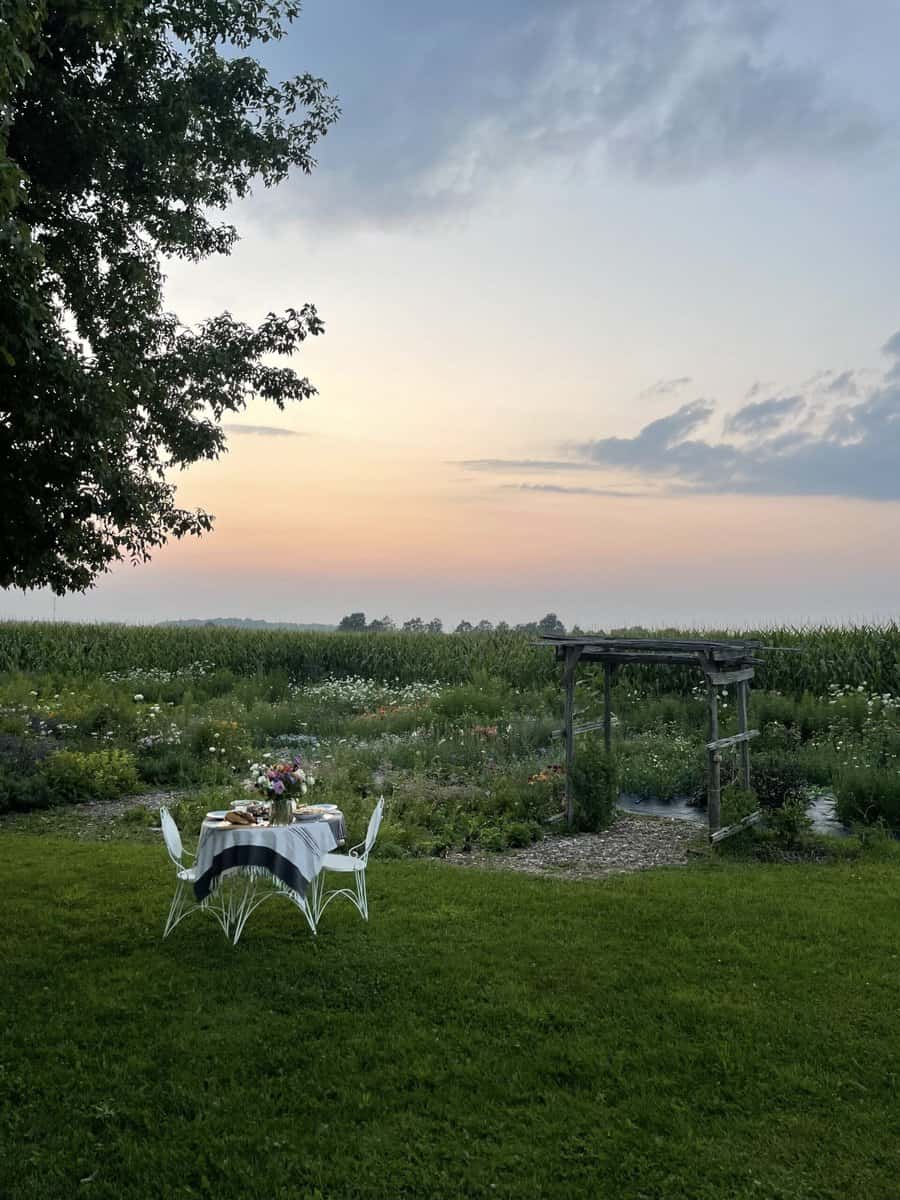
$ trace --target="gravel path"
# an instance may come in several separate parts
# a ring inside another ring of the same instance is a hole
[[[155,810],[164,804],[171,805],[185,792],[161,791],[147,794],[134,795],[111,801],[93,801],[22,813],[17,812],[5,814],[0,818],[0,829],[19,829],[26,832],[48,832],[88,840],[105,840],[103,831],[116,819],[124,815],[127,811],[140,807]]]
[[[531,846],[498,854],[479,851],[448,854],[445,861],[462,866],[509,870],[572,879],[601,878],[612,874],[637,871],[662,866],[682,866],[689,861],[690,851],[706,840],[695,825],[676,819],[621,814],[610,828],[599,834],[551,834]]]

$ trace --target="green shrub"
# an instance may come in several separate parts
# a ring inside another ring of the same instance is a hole
[[[560,774],[546,772],[531,776],[517,775],[503,775],[493,781],[488,798],[479,805],[485,811],[505,818],[529,821],[543,821],[560,811],[564,786],[564,777]],[[546,774],[546,778],[541,778],[540,774]]]
[[[730,785],[723,789],[721,797],[721,822],[722,828],[735,823],[758,809],[759,803],[757,795],[753,789],[745,790],[735,785]]]
[[[498,718],[504,710],[504,695],[499,685],[489,691],[473,684],[467,684],[445,689],[440,696],[433,701],[431,707],[435,714],[449,718],[458,718],[465,714],[473,714],[488,718]]]
[[[488,851],[498,852],[506,849],[509,844],[507,831],[502,824],[486,824],[480,830],[478,839],[482,848]]]
[[[199,761],[192,753],[189,747],[177,745],[159,745],[141,749],[138,759],[140,778],[151,786],[170,787],[182,787],[202,782],[208,764],[204,761]]]
[[[802,844],[804,838],[812,832],[812,821],[807,812],[807,805],[805,799],[789,798],[781,806],[768,809],[766,820],[766,827],[777,844],[787,849],[793,849]]]
[[[612,752],[606,752],[602,740],[590,737],[578,743],[572,773],[572,783],[575,812],[575,824],[581,831],[598,831],[609,826],[614,818],[620,789],[620,770],[618,760]]]
[[[70,803],[89,799],[110,800],[138,789],[139,783],[134,755],[124,750],[103,750],[91,752],[80,752],[63,750],[51,756],[42,764],[41,771],[54,803]]]
[[[752,787],[758,798],[761,808],[776,808],[794,800],[804,799],[807,780],[802,766],[792,758],[782,755],[770,754],[751,756],[751,777]]]
[[[0,764],[0,813],[11,811],[26,811],[50,807],[52,800],[51,793],[43,774],[38,771],[30,774],[21,772],[8,766]]]
[[[891,829],[900,829],[900,773],[895,769],[870,768],[866,769],[848,769],[839,773],[835,780],[835,791],[837,816],[845,823],[861,822],[868,825],[882,820]]]
[[[540,837],[540,826],[533,822],[517,821],[512,821],[507,826],[506,832],[509,845],[513,847],[523,847],[529,845]]]

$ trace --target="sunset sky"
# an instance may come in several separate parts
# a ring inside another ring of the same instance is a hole
[[[269,311],[314,301],[327,329],[296,361],[321,394],[283,413],[256,401],[231,422],[228,456],[182,476],[179,501],[217,514],[214,534],[165,548],[148,567],[120,567],[89,593],[56,601],[58,619],[149,621],[186,617],[242,616],[293,621],[336,621],[344,613],[524,621],[551,611],[586,626],[840,621],[900,617],[900,92],[895,85],[900,6],[888,0],[460,0],[310,0],[286,41],[258,52],[279,77],[307,70],[324,76],[341,100],[344,116],[320,147],[318,171],[244,203],[232,213],[244,239],[230,259],[169,266],[169,304],[189,324],[223,310],[255,323]],[[4,593],[0,616],[50,617],[50,594]]]

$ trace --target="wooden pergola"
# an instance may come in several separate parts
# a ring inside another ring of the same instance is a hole
[[[764,648],[759,641],[547,635],[542,637],[534,644],[554,647],[556,660],[563,663],[564,727],[560,732],[565,740],[566,788],[566,818],[571,825],[574,814],[572,773],[577,735],[602,728],[607,752],[611,747],[611,682],[616,671],[623,665],[687,666],[701,671],[707,682],[709,714],[709,739],[707,743],[707,783],[709,832],[711,840],[716,841],[758,820],[760,815],[757,811],[727,829],[721,829],[721,750],[739,744],[741,755],[741,783],[746,790],[750,787],[749,741],[759,733],[747,728],[749,685],[754,676],[754,667],[763,661],[757,653]],[[604,671],[604,711],[603,720],[575,726],[575,681],[579,663],[601,663]],[[718,687],[736,685],[739,733],[725,738],[719,737]]]

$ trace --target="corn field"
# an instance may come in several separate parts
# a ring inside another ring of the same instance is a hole
[[[560,670],[550,649],[533,646],[531,636],[513,632],[463,635],[353,634],[88,624],[0,622],[0,672],[26,671],[85,677],[123,669],[152,668],[171,670],[200,660],[240,676],[282,671],[297,680],[315,680],[334,675],[354,675],[410,683],[423,678],[462,683],[481,670],[520,688],[539,688],[558,681]],[[754,686],[791,694],[825,694],[830,684],[861,686],[876,692],[900,692],[900,625],[881,626],[781,628],[739,631],[681,631],[680,636],[758,637],[766,646],[791,648],[791,652],[768,651]],[[682,668],[626,668],[623,678],[649,694],[687,693],[697,682],[697,674]]]

